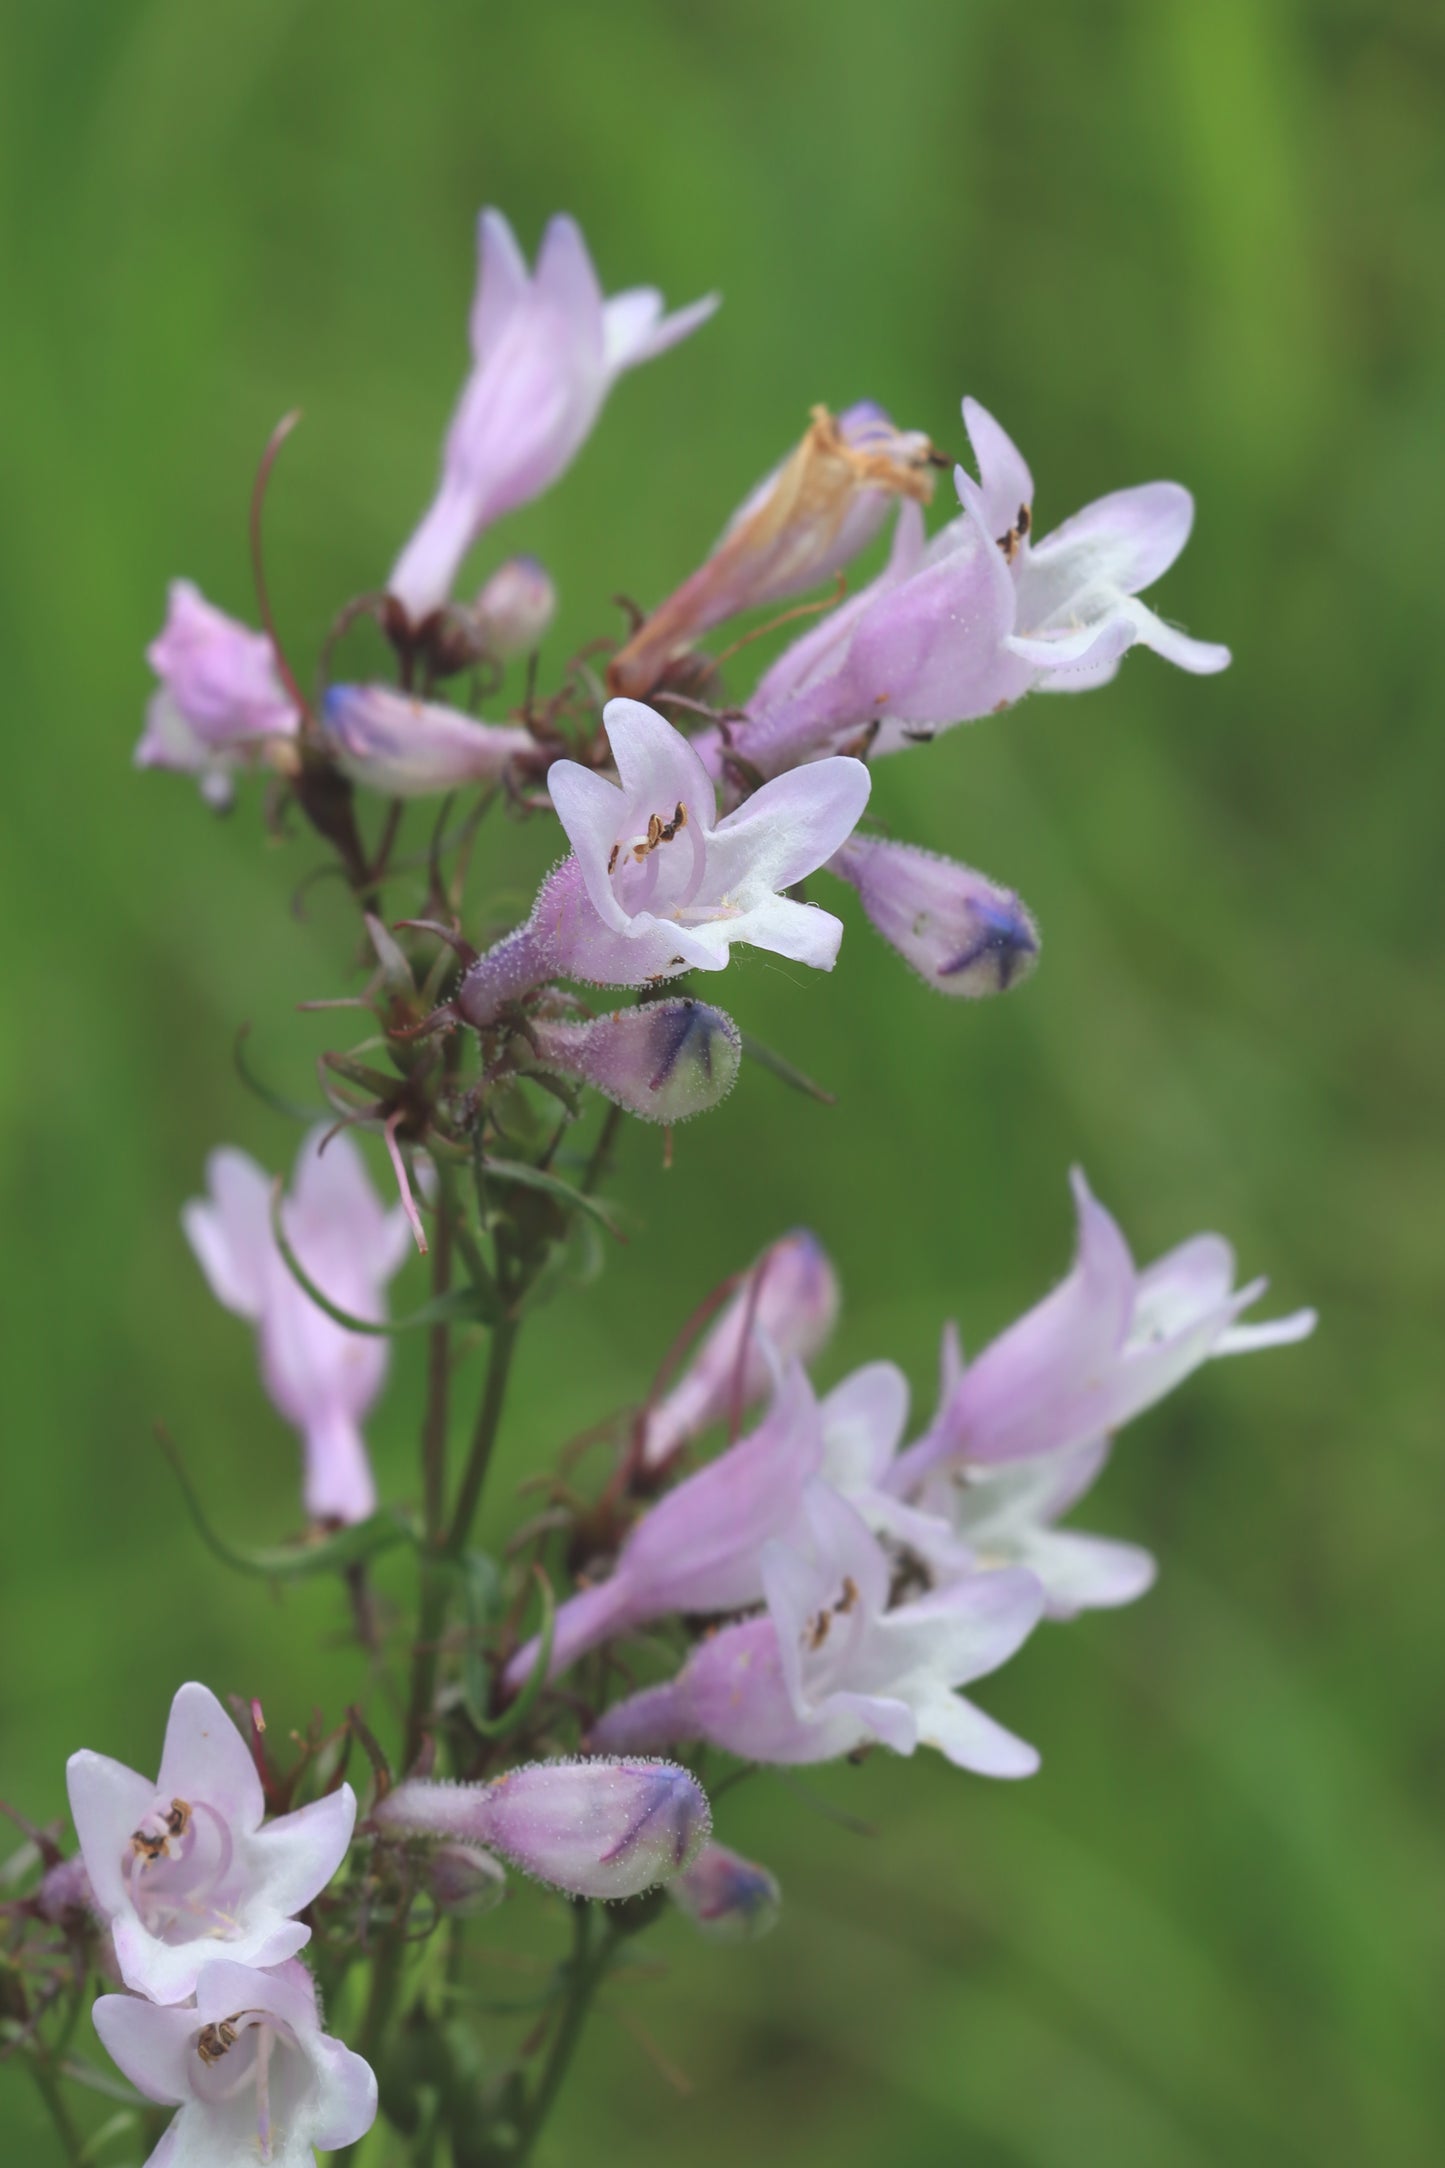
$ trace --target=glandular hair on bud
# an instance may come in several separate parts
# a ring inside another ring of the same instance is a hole
[[[636,1005],[587,1022],[537,1020],[530,1029],[539,1063],[582,1080],[642,1120],[671,1125],[715,1108],[734,1086],[741,1062],[741,1036],[732,1019],[720,1010],[692,998],[681,997]]]

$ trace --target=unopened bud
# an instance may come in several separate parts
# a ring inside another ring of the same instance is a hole
[[[527,730],[479,722],[450,706],[418,700],[386,686],[338,684],[327,690],[322,720],[328,746],[341,769],[358,785],[389,795],[407,797],[441,793],[469,784],[497,781],[511,760],[537,749]]]
[[[1006,991],[1034,969],[1040,940],[1032,916],[1016,895],[960,863],[910,845],[854,835],[828,863],[828,869],[854,887],[872,924],[931,986],[946,994],[973,997]]]
[[[651,1468],[662,1464],[677,1449],[736,1407],[745,1409],[766,1391],[772,1379],[766,1347],[806,1364],[823,1348],[836,1322],[841,1297],[835,1270],[817,1238],[805,1230],[793,1230],[771,1245],[756,1262],[699,1347],[690,1366],[666,1398],[647,1416],[643,1457]]]
[[[95,1914],[98,1910],[83,1859],[78,1855],[50,1867],[42,1877],[34,1896],[35,1907],[46,1920],[59,1923],[68,1913],[81,1912]]]
[[[698,635],[742,610],[782,599],[816,585],[848,563],[877,533],[893,500],[901,495],[926,504],[931,499],[933,447],[924,434],[898,431],[882,408],[865,401],[836,418],[823,407],[814,408],[809,428],[795,452],[757,487],[735,514],[711,556],[638,630],[613,661],[607,677],[612,692],[644,697]]]
[[[403,1782],[377,1804],[373,1820],[384,1829],[451,1838],[484,1845],[533,1878],[581,1897],[615,1900],[634,1896],[675,1875],[693,1860],[711,1831],[708,1799],[691,1773],[671,1761],[598,1759],[527,1764],[486,1785],[452,1785],[417,1779]]]
[[[484,584],[473,607],[472,619],[487,650],[502,660],[535,652],[551,626],[557,606],[556,589],[544,566],[533,556],[521,555],[505,560]]]
[[[427,1861],[428,1886],[441,1912],[454,1917],[472,1917],[491,1910],[503,1899],[506,1887],[505,1871],[491,1854],[477,1846],[457,1842],[440,1844]]]
[[[771,1931],[779,1918],[781,1895],[778,1882],[770,1872],[720,1844],[707,1843],[693,1862],[668,1884],[668,1894],[708,1938],[723,1941],[755,1940]]]
[[[620,1010],[588,1022],[534,1021],[530,1032],[542,1065],[575,1076],[641,1119],[671,1125],[715,1108],[735,1084],[741,1061],[741,1039],[737,1026],[725,1012],[691,998],[675,998]]]

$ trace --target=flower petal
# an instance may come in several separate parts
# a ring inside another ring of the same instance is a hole
[[[182,1685],[174,1696],[166,1731],[156,1795],[204,1800],[224,1815],[236,1834],[258,1829],[265,1812],[264,1792],[252,1756],[239,1730],[213,1692],[203,1684],[193,1681]]]
[[[862,761],[846,757],[831,757],[797,768],[768,782],[718,825],[709,850],[709,877],[716,857],[718,881],[730,892],[755,894],[760,887],[776,892],[789,887],[825,863],[853,831],[868,802],[872,777]]]
[[[478,283],[470,319],[470,337],[476,363],[483,364],[499,341],[516,310],[524,304],[531,289],[531,275],[511,225],[501,212],[489,206],[480,213],[478,223]]]
[[[975,400],[967,396],[962,403],[963,417],[979,470],[981,494],[980,511],[991,540],[997,542],[1017,526],[1021,508],[1032,508],[1034,493],[1033,477],[1019,450],[995,418]]]
[[[1176,483],[1163,481],[1113,492],[1077,512],[1033,546],[1032,556],[1041,567],[1063,557],[1077,562],[1076,578],[1080,586],[1103,581],[1132,596],[1155,582],[1176,560],[1188,541],[1194,518],[1194,501],[1189,491]]]

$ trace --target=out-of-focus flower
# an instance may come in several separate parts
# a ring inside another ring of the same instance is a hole
[[[1113,1431],[1159,1399],[1208,1358],[1296,1342],[1312,1331],[1316,1314],[1307,1309],[1267,1323],[1243,1326],[1235,1321],[1266,1289],[1263,1278],[1234,1289],[1235,1259],[1230,1245],[1217,1235],[1196,1236],[1139,1272],[1117,1223],[1093,1197],[1078,1170],[1072,1176],[1079,1221],[1078,1257],[1069,1278],[963,1368],[928,1434],[896,1461],[888,1487],[907,1497],[934,1468],[953,1463],[985,1466],[1065,1453]]]
[[[640,1119],[674,1125],[717,1107],[732,1089],[741,1065],[741,1038],[734,1021],[721,1010],[688,998],[643,1004],[584,1022],[536,1019],[529,1026],[529,1035],[540,1065],[582,1080]]]
[[[506,1893],[505,1871],[490,1853],[476,1844],[453,1842],[436,1845],[427,1862],[428,1887],[440,1910],[451,1917],[472,1917],[493,1910]]]
[[[668,1884],[668,1894],[708,1938],[720,1941],[756,1940],[772,1930],[778,1919],[782,1898],[777,1880],[767,1869],[718,1844],[706,1843],[695,1860]]]
[[[1228,649],[1188,639],[1138,600],[1139,591],[1161,577],[1185,546],[1194,515],[1191,494],[1175,483],[1153,483],[1102,497],[1035,545],[1030,471],[1002,429],[974,400],[964,401],[965,418],[981,471],[977,483],[960,467],[955,475],[964,515],[925,544],[921,516],[904,506],[890,566],[874,585],[805,635],[766,673],[749,705],[750,722],[731,732],[736,751],[763,774],[776,774],[868,727],[875,755],[894,751],[916,738],[1010,705],[1033,688],[1076,692],[1108,681],[1130,646],[1143,643],[1187,671],[1209,673],[1228,665]]]
[[[591,1742],[600,1751],[647,1751],[700,1737],[748,1760],[797,1764],[833,1759],[876,1741],[903,1755],[933,1745],[957,1765],[1000,1778],[1030,1775],[1038,1765],[1036,1752],[953,1690],[996,1669],[1016,1651],[1042,1615],[1044,1594],[1033,1574],[1022,1571],[985,1572],[889,1610],[890,1562],[857,1513],[824,1482],[808,1489],[806,1548],[771,1541],[761,1561],[769,1613],[724,1629],[698,1645],[675,1679],[619,1702],[595,1725]]]
[[[797,449],[754,490],[733,517],[708,560],[641,625],[610,665],[607,681],[614,692],[643,698],[700,634],[745,609],[780,600],[818,584],[846,565],[878,532],[891,505],[900,495],[927,504],[933,493],[932,446],[926,435],[898,431],[882,408],[865,401],[834,417],[823,407],[814,408],[809,427]]]
[[[147,659],[160,682],[147,707],[145,728],[133,754],[136,766],[166,768],[196,775],[207,802],[221,807],[230,801],[235,771],[248,764],[286,764],[288,743],[299,727],[299,712],[282,687],[270,640],[211,605],[192,582],[171,582],[166,623],[147,651]]]
[[[1151,1587],[1158,1571],[1153,1556],[1138,1546],[1054,1525],[1094,1483],[1109,1458],[1109,1439],[1103,1437],[1063,1451],[991,1468],[941,1470],[924,1494],[942,1513],[951,1507],[952,1527],[974,1570],[1023,1565],[1037,1577],[1045,1592],[1049,1617],[1065,1620],[1086,1609],[1115,1607],[1135,1601]]]
[[[670,1392],[644,1417],[642,1452],[647,1467],[658,1468],[679,1448],[728,1414],[734,1405],[746,1410],[762,1396],[774,1377],[766,1349],[807,1364],[823,1349],[835,1325],[841,1298],[836,1272],[816,1236],[802,1229],[790,1231],[763,1252],[705,1336],[687,1368]]]
[[[1019,898],[963,864],[911,845],[855,834],[829,862],[828,870],[853,885],[872,924],[930,986],[945,994],[972,997],[1006,991],[1030,973],[1038,957],[1039,939],[1033,920]]]
[[[207,1165],[210,1194],[185,1206],[182,1225],[217,1300],[257,1326],[263,1383],[276,1408],[302,1433],[305,1461],[304,1495],[307,1512],[320,1520],[357,1521],[376,1510],[375,1486],[359,1425],[380,1389],[389,1363],[385,1337],[352,1333],[324,1313],[298,1283],[277,1248],[270,1225],[271,1180],[245,1153],[226,1147],[212,1154]],[[341,1134],[320,1151],[323,1132],[314,1130],[301,1145],[291,1193],[282,1203],[281,1220],[288,1241],[306,1273],[336,1306],[371,1322],[385,1318],[384,1288],[410,1250],[405,1214],[381,1206],[354,1142]]]
[[[558,968],[573,977],[630,986],[690,968],[721,970],[734,942],[744,942],[819,968],[832,968],[841,938],[841,924],[829,914],[787,898],[782,892],[824,863],[853,830],[867,801],[871,779],[861,761],[831,758],[765,786],[734,812],[717,821],[715,788],[688,740],[651,709],[631,700],[612,700],[604,717],[621,787],[571,760],[555,762],[548,775],[548,790],[574,850],[576,879],[560,884],[554,874],[539,901]]]
[[[501,660],[532,653],[539,647],[554,619],[557,603],[555,585],[539,560],[529,555],[518,555],[504,561],[484,584],[472,608],[471,617],[487,651]]]
[[[816,1401],[801,1365],[793,1361],[779,1381],[770,1410],[758,1429],[691,1475],[646,1512],[625,1538],[610,1579],[571,1596],[556,1612],[550,1675],[557,1675],[598,1643],[672,1611],[703,1615],[737,1610],[762,1599],[761,1546],[770,1538],[795,1532],[805,1486],[818,1469],[823,1449]],[[516,1655],[506,1675],[509,1688],[519,1688],[537,1659],[538,1643],[534,1639]]]
[[[408,797],[447,792],[470,784],[496,781],[516,757],[537,751],[536,743],[527,729],[482,723],[447,705],[419,700],[384,685],[335,684],[328,690],[322,711],[325,740],[342,770],[360,786],[390,795]]]
[[[209,1962],[199,1974],[194,2005],[164,2007],[127,1995],[105,1995],[93,2006],[95,2029],[114,2062],[148,2099],[180,2109],[149,2158],[148,2168],[253,2168],[257,2160],[277,2168],[312,2168],[317,2147],[328,2153],[362,2138],[375,2120],[378,2086],[366,2061],[322,2031],[314,1984],[305,1967],[294,1960],[267,1971],[230,1961]]]
[[[382,1830],[482,1844],[531,1877],[579,1896],[608,1900],[630,1897],[670,1878],[693,1860],[711,1831],[708,1799],[691,1773],[667,1761],[596,1759],[527,1764],[481,1786],[408,1779],[386,1795],[373,1811],[373,1820]]]
[[[66,1765],[70,1805],[95,1903],[111,1923],[118,1962],[126,1985],[158,2003],[177,2003],[195,1992],[199,1974],[224,1950],[239,1965],[274,1965],[292,1956],[310,1940],[311,1930],[295,1917],[331,1880],[350,1842],[357,1804],[349,1786],[267,1823],[261,1782],[246,1743],[213,1693],[195,1682],[181,1686],[172,1703],[159,1776],[154,1782],[106,1756],[82,1749]]]
[[[438,494],[392,570],[388,586],[416,624],[449,598],[460,561],[483,530],[500,516],[539,495],[561,476],[587,437],[617,376],[678,342],[714,311],[715,296],[666,317],[657,291],[639,287],[605,300],[580,230],[571,218],[558,216],[549,223],[531,273],[505,217],[488,208],[479,221],[479,280],[469,326],[474,363],[447,436]]]

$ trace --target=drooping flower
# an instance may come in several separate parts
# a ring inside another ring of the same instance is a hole
[[[689,998],[648,1003],[583,1022],[540,1018],[530,1022],[528,1035],[539,1065],[587,1083],[639,1119],[672,1125],[712,1110],[731,1092],[741,1066],[741,1037],[733,1020],[724,1011]]]
[[[180,2110],[149,2157],[148,2168],[254,2168],[258,2161],[280,2168],[312,2168],[318,2148],[328,2153],[359,2140],[371,2127],[377,2112],[377,2083],[368,2063],[322,2030],[315,1989],[307,1968],[294,1960],[267,1971],[224,1959],[207,1963],[197,1977],[195,2003],[166,2007],[129,1995],[105,1995],[93,2006],[95,2029],[112,2059],[146,2098]]]
[[[337,684],[328,689],[323,708],[323,727],[328,747],[341,768],[357,785],[390,795],[408,797],[439,793],[499,779],[513,760],[538,750],[527,729],[480,722],[448,705],[418,700],[382,684]]]
[[[195,1682],[181,1686],[172,1703],[159,1775],[154,1781],[101,1754],[83,1750],[71,1756],[66,1770],[71,1810],[95,1903],[110,1921],[120,1970],[127,1986],[159,2003],[176,2003],[195,1993],[198,1975],[223,1951],[239,1965],[270,1966],[292,1956],[310,1940],[311,1930],[295,1917],[330,1881],[349,1845],[357,1804],[349,1786],[267,1823],[262,1785],[245,1740],[213,1693]]]
[[[590,1648],[667,1613],[716,1614],[739,1609],[762,1600],[761,1548],[770,1538],[795,1532],[805,1486],[819,1467],[823,1449],[816,1401],[801,1365],[793,1361],[779,1379],[770,1411],[757,1429],[691,1475],[649,1509],[626,1536],[609,1579],[572,1595],[555,1614],[550,1676],[565,1670]],[[538,1658],[536,1639],[518,1652],[506,1674],[508,1686],[518,1689]]]
[[[705,1793],[689,1771],[667,1761],[598,1758],[526,1764],[486,1784],[451,1784],[408,1778],[379,1800],[371,1818],[381,1830],[484,1845],[529,1876],[578,1896],[604,1900],[626,1899],[671,1878],[693,1860],[710,1833],[711,1817]]]
[[[236,771],[245,765],[285,763],[288,743],[299,729],[300,713],[281,685],[271,641],[210,604],[191,581],[177,580],[170,585],[166,623],[147,651],[147,659],[160,682],[148,705],[145,728],[133,754],[136,766],[166,768],[196,775],[207,801],[219,807],[229,803]]]
[[[642,1418],[642,1453],[647,1467],[658,1468],[677,1450],[737,1408],[744,1412],[761,1398],[774,1377],[766,1349],[807,1364],[820,1352],[834,1329],[841,1298],[836,1272],[816,1236],[799,1228],[782,1236],[750,1267],[738,1289],[707,1332],[687,1368],[668,1394]]]
[[[350,1332],[323,1312],[300,1286],[278,1250],[271,1230],[269,1177],[248,1155],[228,1147],[212,1154],[207,1167],[210,1195],[186,1205],[181,1222],[217,1300],[256,1325],[264,1387],[278,1410],[302,1433],[305,1508],[316,1520],[362,1520],[376,1509],[375,1486],[359,1425],[383,1384],[389,1360],[386,1338]],[[355,1143],[341,1134],[320,1151],[323,1132],[314,1131],[302,1142],[290,1196],[281,1205],[281,1222],[289,1242],[305,1272],[336,1306],[368,1321],[385,1318],[384,1288],[410,1249],[405,1215],[381,1207]]]
[[[882,408],[864,401],[836,418],[823,407],[814,408],[808,430],[795,451],[748,495],[706,562],[645,620],[610,665],[607,682],[615,693],[645,698],[674,660],[707,630],[744,610],[795,595],[833,576],[875,537],[891,505],[901,496],[926,504],[933,495],[932,446],[926,435],[898,431]]]
[[[503,661],[537,651],[554,618],[558,601],[554,584],[540,561],[532,555],[518,555],[504,561],[485,582],[472,608],[471,616],[487,652]]]
[[[1033,970],[1040,944],[1033,920],[1019,898],[963,864],[914,846],[856,833],[829,862],[827,870],[853,885],[872,924],[930,986],[943,993],[970,998],[1009,990]]]
[[[1038,1766],[1036,1753],[954,1690],[998,1668],[1021,1645],[1043,1613],[1043,1592],[1033,1575],[1019,1570],[982,1573],[890,1610],[889,1560],[858,1514],[824,1482],[807,1492],[807,1546],[768,1543],[761,1564],[769,1611],[722,1630],[698,1645],[673,1681],[637,1693],[608,1710],[593,1729],[592,1744],[600,1751],[649,1751],[699,1738],[749,1760],[797,1764],[833,1759],[876,1741],[905,1756],[922,1744],[935,1747],[958,1765],[1001,1778],[1028,1775]]]
[[[1197,1235],[1144,1270],[1136,1269],[1122,1233],[1076,1169],[1072,1178],[1079,1223],[1078,1258],[1067,1280],[963,1367],[927,1435],[903,1454],[893,1468],[889,1488],[908,1497],[932,1470],[953,1463],[984,1467],[1079,1449],[1121,1426],[1159,1399],[1208,1358],[1296,1342],[1313,1330],[1315,1314],[1307,1309],[1267,1323],[1245,1326],[1235,1321],[1267,1288],[1263,1278],[1235,1290],[1233,1250],[1219,1235]]]
[[[776,1926],[782,1902],[778,1882],[770,1871],[715,1842],[704,1845],[697,1858],[667,1885],[668,1895],[708,1939],[731,1942],[760,1939]]]
[[[582,235],[572,218],[557,216],[548,226],[532,273],[505,218],[490,208],[479,217],[479,281],[470,321],[473,368],[448,431],[438,494],[399,558],[387,584],[417,625],[448,599],[461,559],[484,529],[502,515],[539,495],[560,477],[587,438],[614,381],[622,372],[672,347],[714,311],[716,296],[664,317],[662,298],[653,288],[637,288],[605,300]]]
[[[925,544],[921,516],[904,506],[889,568],[874,585],[802,637],[766,674],[749,705],[750,721],[730,733],[735,751],[763,773],[774,775],[867,728],[875,755],[1010,705],[1031,690],[1078,691],[1107,682],[1130,646],[1143,643],[1189,672],[1212,673],[1228,665],[1228,649],[1188,639],[1137,599],[1180,555],[1193,522],[1193,498],[1177,483],[1154,483],[1102,497],[1035,545],[1032,476],[1009,437],[976,401],[964,401],[964,414],[981,472],[978,483],[960,466],[955,476],[964,514]]]

